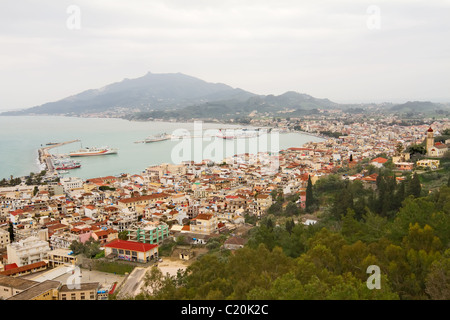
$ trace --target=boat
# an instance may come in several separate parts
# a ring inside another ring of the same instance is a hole
[[[79,162],[72,160],[68,158],[64,158],[62,159],[58,159],[54,160],[54,166],[56,170],[69,170],[79,168],[81,167],[81,164]]]
[[[253,130],[242,129],[240,130],[232,131],[232,134],[227,133],[225,135],[221,128],[218,134],[217,133],[216,137],[229,140],[236,139],[245,139],[250,138],[257,137],[261,135],[259,129]]]
[[[222,131],[222,129],[220,129],[218,135],[217,133],[216,137],[229,140],[234,139],[237,137],[234,135],[225,135]]]
[[[57,173],[62,174],[68,174],[69,172],[70,171],[62,170]]]
[[[92,156],[96,156],[113,154],[117,154],[118,150],[118,149],[106,147],[99,147],[101,148],[95,147],[87,147],[76,151],[70,152],[69,155],[71,157]]]
[[[171,135],[169,135],[165,133],[161,134],[160,134],[152,136],[147,137],[144,141],[145,143],[149,143],[163,141],[171,139]]]
[[[74,165],[68,164],[63,164],[61,165],[57,167],[56,166],[56,170],[69,170],[79,168],[82,166],[79,164],[72,164]]]

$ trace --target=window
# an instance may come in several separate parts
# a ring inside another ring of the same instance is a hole
[[[131,252],[128,250],[126,250],[125,253],[127,255],[131,255]]]

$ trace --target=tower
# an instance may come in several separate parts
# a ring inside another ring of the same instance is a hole
[[[432,148],[434,147],[434,135],[433,130],[431,127],[427,130],[426,145],[426,149],[427,155],[430,155],[431,149]]]

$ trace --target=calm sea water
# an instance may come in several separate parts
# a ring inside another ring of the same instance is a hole
[[[60,142],[78,140],[82,141],[51,149],[52,154],[65,154],[86,147],[97,147],[108,146],[120,149],[118,154],[94,157],[86,157],[76,158],[83,166],[78,169],[71,170],[64,176],[75,176],[83,179],[125,173],[138,174],[151,165],[163,163],[176,163],[180,160],[195,160],[210,159],[216,161],[232,155],[255,150],[256,141],[252,139],[246,139],[226,140],[214,138],[197,138],[175,141],[169,140],[152,143],[134,143],[143,140],[148,136],[166,132],[171,135],[181,129],[185,129],[193,134],[195,129],[199,128],[201,124],[187,123],[159,122],[133,122],[120,119],[88,118],[80,118],[49,116],[22,116],[18,117],[0,117],[0,179],[27,175],[31,172],[39,172],[38,149],[50,142]],[[266,147],[260,140],[257,151],[277,151],[291,147],[299,147],[309,141],[319,141],[323,139],[298,133],[285,133],[278,136],[272,145],[269,137]],[[201,128],[206,132],[221,128],[231,130],[237,127],[230,125],[202,123]]]

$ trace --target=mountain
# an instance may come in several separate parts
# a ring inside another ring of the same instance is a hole
[[[447,110],[449,109],[447,105],[438,103],[434,103],[429,101],[409,101],[407,102],[402,104],[398,104],[393,106],[389,108],[390,111],[398,113],[403,112],[417,112],[422,113],[431,112],[439,110]]]
[[[144,111],[157,110],[178,109],[189,105],[203,103],[210,101],[233,99],[239,101],[244,101],[255,94],[239,89],[235,89],[227,85],[219,83],[210,83],[181,73],[161,74],[148,73],[142,77],[134,79],[124,79],[123,81],[111,84],[99,89],[88,90],[61,100],[19,111],[3,113],[4,115],[35,114],[75,114],[96,113],[124,109]]]
[[[342,106],[327,99],[318,99],[308,95],[290,91],[278,96],[272,95],[255,95],[244,101],[234,99],[211,101],[205,103],[192,105],[176,110],[165,110],[133,113],[125,116],[126,119],[133,120],[165,119],[172,118],[181,120],[202,119],[216,119],[225,120],[233,118],[239,118],[243,120],[256,111],[259,114],[270,116],[276,116],[282,114],[292,116],[306,115],[307,114],[318,113],[318,109],[334,109]]]
[[[19,111],[4,112],[0,115],[63,115],[112,114],[123,118],[145,120],[143,119],[166,118],[188,119],[199,118],[223,118],[245,117],[255,111],[259,113],[275,115],[284,112],[288,112],[292,115],[307,114],[311,112],[317,112],[317,109],[331,109],[340,107],[340,105],[327,99],[318,99],[306,94],[289,91],[280,95],[257,95],[239,88],[233,88],[223,83],[210,83],[181,73],[155,74],[149,72],[145,75],[135,79],[125,79],[120,82],[113,83],[99,89],[91,89],[58,101],[46,103],[42,105]]]

